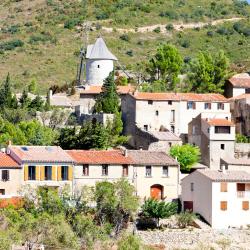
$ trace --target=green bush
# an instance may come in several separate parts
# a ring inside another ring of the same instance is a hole
[[[0,43],[0,51],[14,50],[14,49],[18,47],[22,47],[24,44],[24,42],[19,39],[15,39],[7,42]]]
[[[118,248],[116,249],[121,250],[140,250],[141,248],[141,244],[140,239],[136,236],[129,234],[131,235],[123,235],[119,241],[118,242]]]
[[[174,28],[173,24],[167,24],[165,28],[167,29],[165,30],[172,31]]]
[[[124,34],[120,36],[120,39],[124,41],[129,42],[130,40],[130,38],[128,34]]]
[[[239,143],[246,143],[250,142],[250,140],[244,135],[240,134],[236,134],[236,142]]]
[[[177,220],[177,224],[179,228],[186,228],[188,226],[192,226],[194,222],[195,218],[196,220],[196,215],[193,213],[186,211],[184,212],[182,212],[176,216]]]
[[[158,27],[153,30],[155,33],[160,33],[161,31],[160,27]]]

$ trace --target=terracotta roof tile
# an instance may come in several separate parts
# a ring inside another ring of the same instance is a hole
[[[103,151],[105,150],[100,151],[94,150],[67,150],[69,151],[65,151],[79,164],[94,164],[92,165],[99,164],[132,164],[132,160],[130,157],[126,157],[121,150],[109,150]]]
[[[207,120],[205,119],[206,122],[211,126],[234,126],[234,123],[233,122],[226,119],[211,119]]]
[[[242,73],[244,74],[239,74],[234,76],[229,79],[229,81],[234,87],[245,88],[250,88],[250,75],[247,73]]]
[[[167,100],[178,101],[186,101],[215,102],[228,102],[227,98],[220,94],[206,94],[186,93],[155,93],[141,92],[137,92],[133,95],[132,95],[135,99],[140,100],[148,100],[163,101]]]
[[[19,158],[21,162],[31,162],[60,163],[73,163],[74,160],[60,147],[58,146],[9,146],[7,150],[9,149],[12,152]]]
[[[8,154],[0,152],[0,168],[21,168],[21,167],[15,160],[11,158]]]
[[[237,100],[246,99],[250,99],[250,94],[243,94],[233,97],[232,97],[228,100],[232,101],[230,100]]]
[[[89,86],[85,89],[83,89],[79,90],[80,94],[100,94],[102,91],[102,86]],[[117,87],[118,93],[122,94],[126,94],[135,90],[135,87],[130,85],[126,85],[128,86],[119,86]]]

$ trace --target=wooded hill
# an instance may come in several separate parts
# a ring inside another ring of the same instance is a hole
[[[137,1],[129,0],[107,1],[102,0],[90,1],[70,0],[66,1],[52,0],[3,0],[0,4],[0,79],[2,83],[9,71],[16,90],[24,89],[32,80],[38,83],[37,92],[44,93],[49,85],[70,83],[75,78],[80,49],[83,43],[82,24],[87,21],[91,21],[91,27],[89,33],[89,42],[93,42],[96,37],[101,34],[114,54],[119,58],[121,64],[128,69],[137,70],[137,63],[147,61],[151,55],[155,53],[158,44],[162,42],[170,42],[176,46],[187,60],[197,54],[199,50],[208,50],[215,53],[222,48],[233,64],[239,65],[243,70],[250,69],[249,57],[250,53],[249,46],[250,42],[250,23],[249,19],[250,7],[246,1],[234,0],[209,1],[199,0],[171,0]],[[212,27],[211,22],[221,19],[231,19],[227,22],[220,21]],[[197,28],[197,22],[202,23]]]

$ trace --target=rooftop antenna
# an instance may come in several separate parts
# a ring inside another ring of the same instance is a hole
[[[80,86],[83,84],[84,80],[84,75],[85,61],[87,50],[89,34],[90,26],[90,24],[87,20],[86,22],[82,24],[83,38],[83,46],[81,47],[80,54],[80,63],[78,64],[77,73],[77,77],[76,82],[77,80],[77,85]]]

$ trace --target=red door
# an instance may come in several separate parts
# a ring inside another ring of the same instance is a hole
[[[159,200],[162,199],[163,195],[163,187],[160,185],[155,185],[151,186],[150,190],[150,194],[151,198]]]

